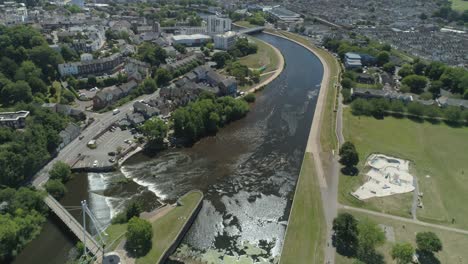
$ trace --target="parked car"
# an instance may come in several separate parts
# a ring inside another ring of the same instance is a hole
[[[116,115],[121,112],[120,111],[119,109],[114,109],[113,111],[113,115]]]
[[[117,153],[112,151],[107,153],[109,154],[107,155],[111,156],[115,156],[116,154]]]

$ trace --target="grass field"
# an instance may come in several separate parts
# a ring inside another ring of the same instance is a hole
[[[262,67],[266,67],[262,72],[267,72],[272,71],[278,69],[278,64],[280,59],[278,57],[275,51],[271,46],[264,42],[256,38],[250,38],[248,39],[258,45],[258,49],[257,53],[253,54],[240,58],[239,57],[239,62],[244,65],[252,69],[258,69]]]
[[[433,124],[426,121],[415,121],[405,118],[386,117],[382,121],[371,117],[353,116],[348,107],[344,112],[344,135],[346,139],[354,143],[359,153],[360,162],[358,166],[360,172],[360,176],[341,176],[338,199],[342,203],[398,215],[409,216],[408,212],[411,198],[411,194],[399,195],[377,199],[372,198],[364,202],[359,201],[348,194],[355,189],[363,182],[363,165],[368,155],[372,153],[382,153],[410,160],[410,170],[417,177],[420,191],[425,195],[422,199],[424,208],[418,210],[418,220],[450,225],[456,227],[468,229],[468,209],[466,205],[468,189],[468,161],[467,157],[468,143],[468,128],[464,127],[458,128],[449,126],[444,123]],[[456,219],[455,224],[451,224],[452,218]]]
[[[468,1],[460,0],[451,0],[452,4],[452,9],[456,10],[457,11],[464,12],[462,11],[468,10]]]
[[[443,250],[436,255],[440,262],[441,263],[451,263],[455,264],[462,263],[467,263],[468,257],[468,252],[466,249],[466,245],[468,245],[468,236],[447,231],[444,230],[434,229],[414,224],[407,223],[396,220],[354,212],[348,212],[353,214],[358,219],[368,218],[380,224],[393,227],[395,235],[395,243],[407,242],[412,244],[416,248],[415,239],[416,233],[426,231],[431,231],[437,234],[441,240],[443,245]],[[395,263],[390,256],[391,249],[394,243],[388,241],[377,250],[384,255],[386,263]],[[338,264],[349,264],[353,263],[353,259],[346,258],[340,255],[337,255],[336,262]],[[347,212],[345,209],[343,212]]]
[[[182,205],[176,207],[163,216],[152,223],[153,231],[153,235],[152,248],[146,256],[137,259],[136,263],[149,263],[154,264],[171,244],[184,225],[186,221],[203,196],[201,192],[194,191],[187,194],[180,198]],[[118,245],[125,237],[124,235],[127,230],[127,224],[112,224],[106,230],[107,235],[106,238],[107,251],[113,251]]]
[[[152,249],[143,257],[137,259],[136,264],[152,264],[157,263],[158,260],[169,247],[185,224],[187,220],[191,215],[193,211],[203,197],[202,192],[191,192],[180,198],[182,205],[176,207],[160,218],[152,223],[153,230]]]
[[[318,181],[316,176],[312,154],[306,153],[304,157],[300,174],[295,193],[293,205],[289,219],[287,231],[283,247],[280,264],[303,264],[323,263],[324,255],[324,247],[326,227],[325,220],[323,214],[320,191]]]

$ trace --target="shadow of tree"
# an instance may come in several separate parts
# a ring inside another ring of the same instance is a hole
[[[357,252],[357,241],[355,241],[355,243],[350,242],[348,243],[339,243],[335,235],[333,235],[332,240],[332,244],[336,249],[337,253],[343,256],[350,257],[355,257]]]
[[[127,240],[127,242],[125,245],[125,249],[130,257],[135,258],[142,257],[146,255],[150,250],[152,247],[152,241],[150,241],[141,245],[131,245]]]
[[[370,250],[372,251],[368,251],[363,254],[361,253],[358,257],[359,260],[365,263],[370,264],[383,264],[385,263],[384,256],[380,253],[374,250]]]
[[[441,263],[433,253],[425,251],[417,250],[416,252],[418,255],[419,263],[424,264],[439,264]]]
[[[351,167],[347,166],[349,167],[343,167],[342,166],[341,171],[344,175],[353,176],[357,175],[359,172],[359,171],[355,166]]]

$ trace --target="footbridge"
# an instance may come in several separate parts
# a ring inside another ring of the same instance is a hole
[[[262,32],[265,28],[264,26],[257,26],[259,27],[245,28],[238,31],[239,34],[250,34]]]
[[[79,238],[86,248],[91,253],[96,257],[103,256],[104,252],[103,247],[95,239],[92,235],[88,233],[85,229],[65,208],[55,199],[50,195],[47,195],[44,199],[45,204],[50,208],[52,212],[54,212],[61,221],[75,234],[77,238]]]

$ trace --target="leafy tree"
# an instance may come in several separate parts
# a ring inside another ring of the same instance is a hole
[[[139,216],[143,210],[140,202],[136,201],[131,201],[127,207],[125,213],[128,221],[134,217],[139,217]]]
[[[418,75],[423,75],[427,66],[424,62],[418,59],[414,62],[413,67],[413,72]]]
[[[444,111],[444,115],[446,119],[450,122],[457,122],[461,121],[462,117],[462,112],[460,108],[458,107],[452,106],[448,106]]]
[[[384,64],[382,68],[384,71],[389,73],[392,74],[395,72],[395,64],[391,62],[388,62]]]
[[[154,93],[157,89],[157,85],[155,80],[150,78],[148,78],[144,80],[142,84],[143,90],[143,91],[145,94],[149,94]]]
[[[398,243],[393,246],[391,254],[393,259],[397,261],[398,264],[407,264],[412,263],[413,256],[414,252],[414,249],[412,245],[408,243]]]
[[[170,72],[164,68],[157,68],[155,76],[157,85],[160,86],[164,86],[168,84],[172,79],[172,76]]]
[[[354,256],[356,252],[358,245],[358,235],[357,222],[355,218],[351,214],[347,213],[339,213],[337,217],[333,221],[333,226],[332,228],[334,232],[333,239],[334,246],[336,247],[339,254],[349,256]]]
[[[212,59],[215,63],[216,61],[216,67],[219,68],[223,68],[226,64],[227,61],[231,60],[231,56],[229,53],[222,51],[220,52],[216,52],[212,57]]]
[[[148,147],[150,150],[154,150],[161,149],[168,130],[167,126],[161,119],[157,118],[151,118],[144,123],[141,128],[148,141]]]
[[[352,88],[353,82],[351,79],[347,78],[343,78],[341,82],[342,87],[346,89],[348,89]]]
[[[423,105],[415,102],[410,102],[407,107],[408,113],[417,116],[423,116],[425,110]]]
[[[426,67],[425,72],[426,76],[432,80],[439,80],[441,76],[444,72],[446,67],[447,67],[444,63],[435,61],[433,61]]]
[[[185,46],[180,44],[176,44],[174,45],[173,45],[176,50],[181,53],[184,54],[188,51],[187,50]]]
[[[412,66],[409,64],[405,64],[399,69],[398,74],[400,77],[405,78],[407,76],[414,74]]]
[[[27,82],[21,80],[14,83],[11,82],[2,88],[1,93],[1,102],[6,105],[11,105],[20,102],[27,102],[27,103],[32,101],[32,93],[31,88]]]
[[[126,248],[128,252],[136,257],[145,256],[151,248],[153,232],[151,224],[147,221],[143,219],[136,217],[132,217],[128,223],[126,237],[127,237]]]
[[[413,74],[414,75],[409,75],[404,78],[403,77],[402,84],[406,85],[410,87],[411,92],[419,94],[419,93],[423,92],[427,84],[427,79],[426,77]]]
[[[45,190],[55,198],[58,199],[64,196],[67,191],[67,190],[65,186],[60,180],[56,179],[49,179],[45,185]]]
[[[247,21],[251,24],[260,26],[264,26],[265,22],[265,19],[262,13],[263,12],[256,12],[251,16],[247,18]]]
[[[243,97],[243,98],[246,102],[251,103],[255,102],[256,99],[255,94],[251,93],[248,93],[248,94]]]
[[[60,52],[62,56],[65,61],[72,61],[78,59],[79,57],[76,51],[70,48],[70,47],[66,45],[62,45],[61,47],[60,45]]]
[[[52,179],[56,179],[61,181],[64,182],[68,181],[71,177],[71,169],[69,165],[61,161],[56,161],[58,162],[54,163],[52,168],[49,172],[50,178]]]
[[[381,66],[389,62],[390,58],[390,56],[388,52],[384,51],[380,52],[379,52],[376,58],[377,60],[377,64]]]
[[[372,263],[373,262],[365,261],[372,258],[375,252],[375,247],[382,245],[385,241],[385,235],[382,229],[374,222],[368,219],[361,219],[358,224],[358,242],[359,246],[358,251],[358,258],[366,262]]]
[[[357,152],[353,143],[346,141],[340,148],[339,152],[340,158],[339,162],[345,166],[348,167],[353,167],[357,165],[359,161],[359,157]]]
[[[165,63],[166,57],[167,59],[167,54],[165,50],[161,47],[158,45],[148,42],[144,42],[143,44],[139,46],[137,52],[137,56],[139,59],[149,63],[153,66],[158,66],[163,63]]]
[[[431,232],[418,232],[416,236],[416,242],[418,250],[429,252],[438,252],[442,250],[442,243],[441,241],[435,233]]]

